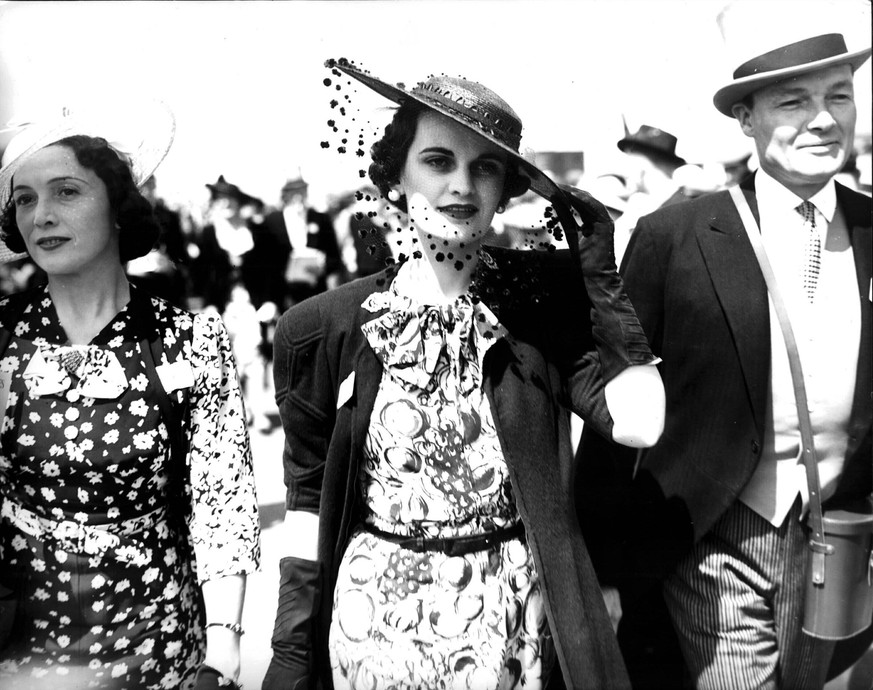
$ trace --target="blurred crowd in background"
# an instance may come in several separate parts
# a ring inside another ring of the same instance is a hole
[[[127,269],[132,282],[177,305],[194,311],[213,310],[221,315],[232,338],[253,428],[268,433],[276,422],[257,401],[271,398],[272,334],[279,316],[289,307],[307,297],[381,270],[390,262],[401,260],[415,249],[408,244],[413,233],[403,233],[405,217],[367,183],[355,190],[338,190],[312,197],[305,175],[300,170],[295,177],[277,181],[277,202],[269,203],[251,195],[223,176],[204,184],[203,203],[168,203],[161,195],[160,179],[150,178],[143,188],[162,227],[162,237],[151,253],[128,264]],[[644,124],[615,143],[621,154],[613,171],[587,174],[584,152],[546,152],[537,154],[537,162],[554,180],[587,190],[607,207],[615,222],[615,250],[619,263],[638,218],[660,207],[734,185],[758,167],[754,153],[740,154],[733,160],[690,161],[676,155],[677,137],[653,125]],[[533,247],[553,239],[547,226],[548,210],[544,200],[530,192],[514,199],[502,214],[496,215],[490,244],[518,248]],[[854,189],[871,194],[871,136],[863,133],[855,143],[855,151],[837,180]],[[0,295],[11,294],[45,282],[41,272],[28,258],[0,266]]]

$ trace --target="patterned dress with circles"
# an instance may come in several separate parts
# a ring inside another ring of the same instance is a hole
[[[165,363],[183,360],[190,365],[190,416],[185,425],[190,448],[186,483],[170,467],[168,432],[140,353],[141,330],[128,304],[88,346],[70,348],[47,291],[33,300],[15,324],[2,324],[14,332],[0,365],[10,385],[0,443],[0,485],[4,501],[0,544],[3,567],[17,573],[21,599],[19,625],[11,645],[0,653],[0,686],[18,688],[190,688],[204,648],[199,582],[222,574],[253,572],[259,559],[258,532],[251,463],[242,404],[226,334],[216,317],[193,316],[148,297],[163,333]],[[112,548],[97,547],[68,526],[97,526],[91,533],[112,534]],[[51,528],[36,536],[27,525],[37,520]],[[211,447],[223,440],[229,446],[225,457]],[[203,466],[209,456],[211,478]]]
[[[505,462],[482,385],[482,362],[488,348],[506,333],[489,310],[465,295],[446,306],[421,305],[411,298],[410,272],[415,270],[415,261],[405,264],[387,292],[372,295],[363,306],[371,311],[388,310],[363,328],[384,369],[371,418],[359,479],[363,521],[382,531],[405,536],[439,537],[475,535],[519,522]],[[361,529],[351,539],[339,570],[330,636],[330,653],[335,688],[541,688],[546,685],[555,657],[533,559],[523,536],[464,556],[449,557],[438,551],[414,552]]]

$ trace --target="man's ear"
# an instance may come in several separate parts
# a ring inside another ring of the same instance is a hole
[[[738,121],[743,132],[747,137],[754,137],[754,129],[752,123],[752,110],[745,102],[738,102],[732,106],[731,110],[733,115]]]

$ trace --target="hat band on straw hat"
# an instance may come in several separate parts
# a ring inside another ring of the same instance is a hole
[[[413,93],[442,109],[448,109],[483,131],[500,140],[517,151],[520,147],[522,123],[510,113],[489,106],[487,101],[476,98],[474,94],[462,90],[457,82],[452,84],[452,88],[442,88],[437,84],[430,82],[422,82],[412,89]]]
[[[713,103],[718,111],[729,117],[734,117],[733,106],[754,92],[770,84],[813,71],[843,64],[849,65],[853,72],[870,57],[871,49],[866,48],[849,52],[842,34],[834,33],[821,35],[791,43],[759,55],[745,62],[734,72],[732,82],[717,91],[713,98]]]
[[[841,34],[827,34],[802,40],[776,49],[754,58],[741,65],[733,74],[734,79],[739,79],[762,73],[798,66],[842,55],[847,53],[846,42]]]

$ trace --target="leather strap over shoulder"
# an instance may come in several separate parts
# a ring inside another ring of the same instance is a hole
[[[812,534],[808,547],[813,551],[812,578],[814,583],[823,585],[825,576],[825,556],[833,552],[833,547],[828,545],[824,537],[819,474],[812,427],[799,353],[787,309],[761,239],[758,225],[740,188],[732,187],[729,192],[736,206],[760,266],[783,333],[793,382],[801,436],[802,458],[806,469],[810,506],[809,524]]]

